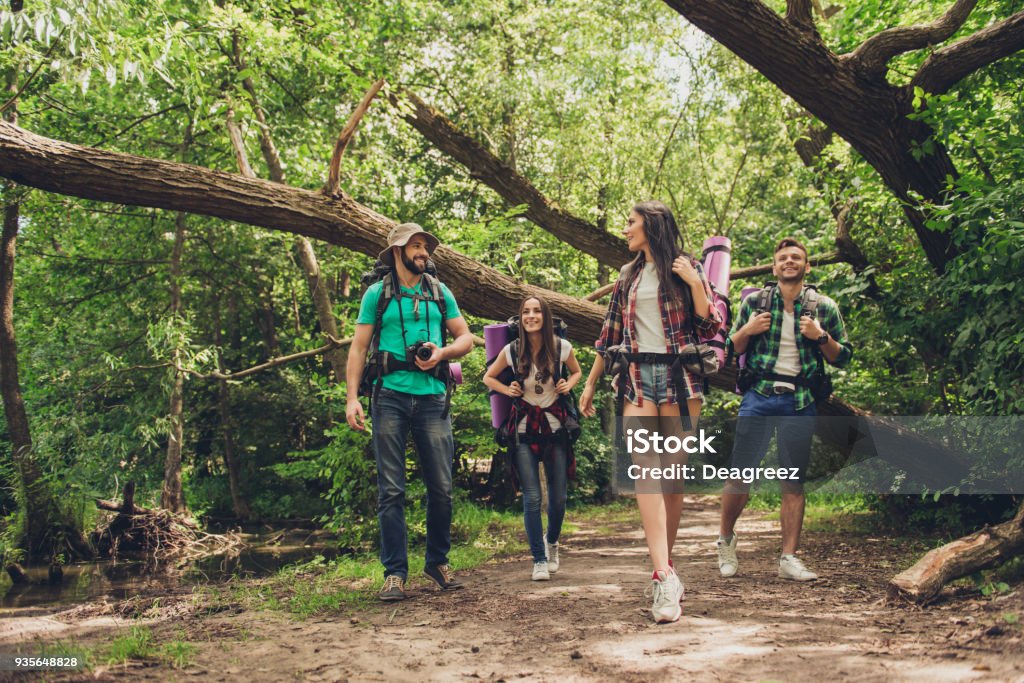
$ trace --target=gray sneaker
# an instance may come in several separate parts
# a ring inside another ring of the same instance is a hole
[[[734,576],[738,571],[738,561],[736,552],[737,538],[734,533],[731,540],[728,544],[720,537],[716,543],[717,549],[718,563],[721,576],[726,578]]]
[[[672,572],[662,572],[658,571],[645,593],[645,597],[653,597],[653,603],[651,609],[652,616],[656,623],[668,623],[677,621],[681,617],[682,610],[679,603],[682,598],[683,588],[677,576]]]
[[[551,578],[550,574],[549,563],[541,561],[542,562],[535,562],[533,566],[532,577],[532,581],[547,581]]]
[[[784,579],[798,581],[811,581],[817,579],[818,575],[807,568],[797,556],[793,555],[782,555],[780,559],[778,576]]]
[[[545,537],[545,550],[547,558],[548,571],[551,573],[556,573],[559,568],[559,543],[548,544]]]
[[[403,600],[407,597],[404,591],[404,580],[399,575],[390,575],[385,578],[384,584],[378,594],[379,599],[383,601],[398,601]]]

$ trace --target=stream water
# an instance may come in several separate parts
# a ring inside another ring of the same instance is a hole
[[[194,563],[183,571],[171,574],[142,572],[142,563],[133,561],[102,561],[75,563],[65,567],[63,581],[55,586],[47,582],[47,566],[26,568],[30,583],[11,586],[0,600],[0,617],[14,617],[24,611],[33,612],[40,608],[64,607],[94,600],[123,600],[144,592],[161,591],[176,592],[183,587],[220,582],[236,576],[259,577],[271,575],[284,566],[310,560],[320,554],[329,560],[339,554],[337,549],[326,543],[322,533],[305,529],[271,530],[264,529],[241,535],[246,545],[236,557],[211,556]]]

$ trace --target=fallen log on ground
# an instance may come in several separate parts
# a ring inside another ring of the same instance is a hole
[[[890,598],[899,598],[918,603],[925,603],[934,599],[946,583],[1013,558],[1024,548],[1024,503],[1013,519],[993,527],[988,527],[928,552],[914,565],[891,579],[888,586]]]

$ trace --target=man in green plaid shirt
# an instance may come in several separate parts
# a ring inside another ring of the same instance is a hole
[[[796,555],[804,514],[803,477],[807,467],[816,418],[815,389],[823,385],[824,362],[839,367],[847,365],[853,354],[838,307],[831,299],[805,287],[804,278],[810,271],[806,248],[794,238],[785,238],[776,246],[772,270],[779,283],[767,291],[771,295],[764,310],[759,310],[760,293],[751,294],[743,301],[728,342],[735,354],[746,353],[746,375],[752,380],[742,399],[730,468],[758,468],[766,453],[774,431],[776,435],[780,469],[793,478],[779,479],[782,489],[781,523],[782,529],[782,553],[779,564],[779,577],[804,582],[818,578]],[[732,577],[738,572],[734,527],[749,498],[749,484],[737,479],[730,479],[723,492],[720,534],[717,545],[720,572],[723,577]],[[813,299],[817,301],[812,317],[809,304]]]

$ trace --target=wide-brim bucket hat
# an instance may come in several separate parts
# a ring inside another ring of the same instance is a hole
[[[427,242],[428,252],[432,255],[439,244],[439,240],[415,223],[403,223],[393,228],[389,234],[387,247],[379,253],[378,257],[381,262],[394,267],[392,247],[404,247],[414,236],[423,235]]]

